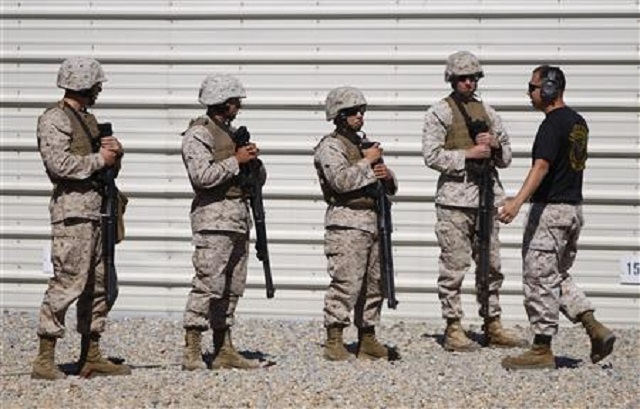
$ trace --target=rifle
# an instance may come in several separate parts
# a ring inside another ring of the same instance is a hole
[[[471,167],[472,171],[476,173],[479,178],[478,184],[479,192],[479,204],[477,213],[476,230],[476,238],[479,244],[479,249],[477,271],[477,285],[478,299],[480,303],[480,315],[488,319],[489,307],[489,288],[488,277],[490,269],[490,250],[491,236],[493,225],[493,214],[494,200],[493,183],[489,159],[483,159],[476,163]],[[475,120],[468,125],[470,135],[474,141],[479,133],[487,132],[489,128],[485,121]]]
[[[382,180],[378,180],[368,187],[368,193],[375,199],[379,240],[380,266],[381,272],[384,282],[387,299],[387,304],[389,308],[396,309],[398,303],[395,293],[394,270],[391,235],[393,230],[392,226],[391,203],[388,197],[386,188]],[[376,142],[361,142],[360,147],[363,150],[372,147]],[[381,158],[378,163],[382,162]]]
[[[257,159],[250,161],[241,167],[242,180],[241,183],[249,192],[250,206],[252,212],[256,233],[256,241],[255,246],[257,259],[262,262],[265,277],[266,295],[269,299],[274,297],[275,289],[272,278],[266,231],[265,216],[262,191],[262,187],[259,176],[261,162]],[[237,147],[246,146],[249,142],[250,138],[250,134],[245,126],[240,126],[233,135],[233,139]]]
[[[105,281],[106,303],[109,309],[112,308],[118,296],[118,282],[117,273],[115,265],[115,248],[117,237],[117,225],[118,211],[117,200],[118,190],[115,184],[115,169],[112,167],[107,167],[103,173],[103,178],[104,188],[102,210],[102,234],[103,252],[105,275]],[[100,138],[114,135],[113,134],[111,123],[97,124],[100,134]]]

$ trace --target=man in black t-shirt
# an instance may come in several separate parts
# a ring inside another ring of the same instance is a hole
[[[532,151],[532,166],[526,179],[517,195],[513,198],[507,199],[499,211],[499,217],[502,222],[509,223],[515,218],[524,202],[530,199],[531,203],[523,240],[523,286],[525,298],[524,303],[535,338],[531,349],[518,356],[507,357],[501,362],[505,369],[534,369],[555,368],[555,359],[551,349],[551,339],[557,333],[560,310],[571,322],[582,323],[591,340],[591,359],[594,364],[611,354],[616,337],[611,331],[594,318],[594,308],[584,293],[576,284],[569,272],[576,255],[578,238],[584,222],[582,210],[582,184],[587,155],[588,127],[583,117],[564,103],[563,96],[566,82],[562,70],[558,67],[540,66],[533,71],[528,90],[532,105],[547,115],[537,132]]]

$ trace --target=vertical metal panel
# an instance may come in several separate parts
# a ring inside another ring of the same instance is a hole
[[[422,118],[427,107],[449,92],[442,75],[447,54],[465,48],[480,55],[487,75],[481,84],[481,96],[499,110],[510,132],[516,155],[513,166],[500,174],[508,192],[515,193],[528,171],[530,146],[542,116],[530,109],[525,89],[532,67],[544,62],[560,64],[568,76],[567,101],[587,118],[591,129],[590,154],[585,184],[587,220],[574,273],[607,321],[638,325],[638,286],[620,286],[618,275],[620,258],[640,253],[640,135],[638,0],[620,0],[605,2],[543,0],[533,7],[523,1],[350,1],[347,6],[343,1],[162,1],[151,11],[146,1],[6,1],[2,2],[1,89],[1,123],[0,250],[2,254],[1,298],[3,307],[38,308],[47,277],[42,271],[42,250],[49,245],[48,198],[50,188],[35,146],[35,122],[44,107],[61,97],[54,80],[60,60],[71,55],[88,55],[103,61],[109,80],[95,110],[99,119],[112,122],[127,151],[119,185],[132,197],[127,215],[128,239],[118,247],[118,266],[123,289],[115,311],[181,313],[192,273],[188,212],[191,193],[179,155],[180,135],[190,119],[203,111],[195,99],[203,76],[219,70],[237,75],[249,89],[246,106],[236,122],[247,125],[261,148],[270,176],[265,192],[274,280],[278,288],[275,300],[264,300],[261,265],[252,257],[249,267],[249,289],[239,309],[244,314],[321,317],[323,291],[328,283],[322,245],[324,208],[311,159],[312,146],[331,128],[323,119],[323,101],[329,89],[346,83],[362,88],[371,103],[365,130],[384,145],[387,160],[400,179],[400,192],[394,208],[394,237],[400,307],[383,314],[385,318],[424,319],[440,317],[436,288],[438,248],[433,231],[435,221],[433,199],[437,174],[424,166],[420,153]],[[520,249],[523,215],[502,231],[505,282],[503,299],[505,319],[525,321],[520,284]],[[463,299],[470,320],[476,316],[469,276]]]

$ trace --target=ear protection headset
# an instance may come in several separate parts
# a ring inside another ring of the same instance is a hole
[[[542,81],[541,88],[541,96],[543,100],[549,102],[554,100],[558,95],[560,86],[558,76],[558,71],[556,67],[549,67],[545,77]]]

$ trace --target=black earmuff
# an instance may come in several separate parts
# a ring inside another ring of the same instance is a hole
[[[558,76],[558,71],[553,67],[549,67],[547,74],[542,81],[541,88],[541,96],[543,100],[548,102],[552,101],[557,98],[559,91],[560,86]]]

